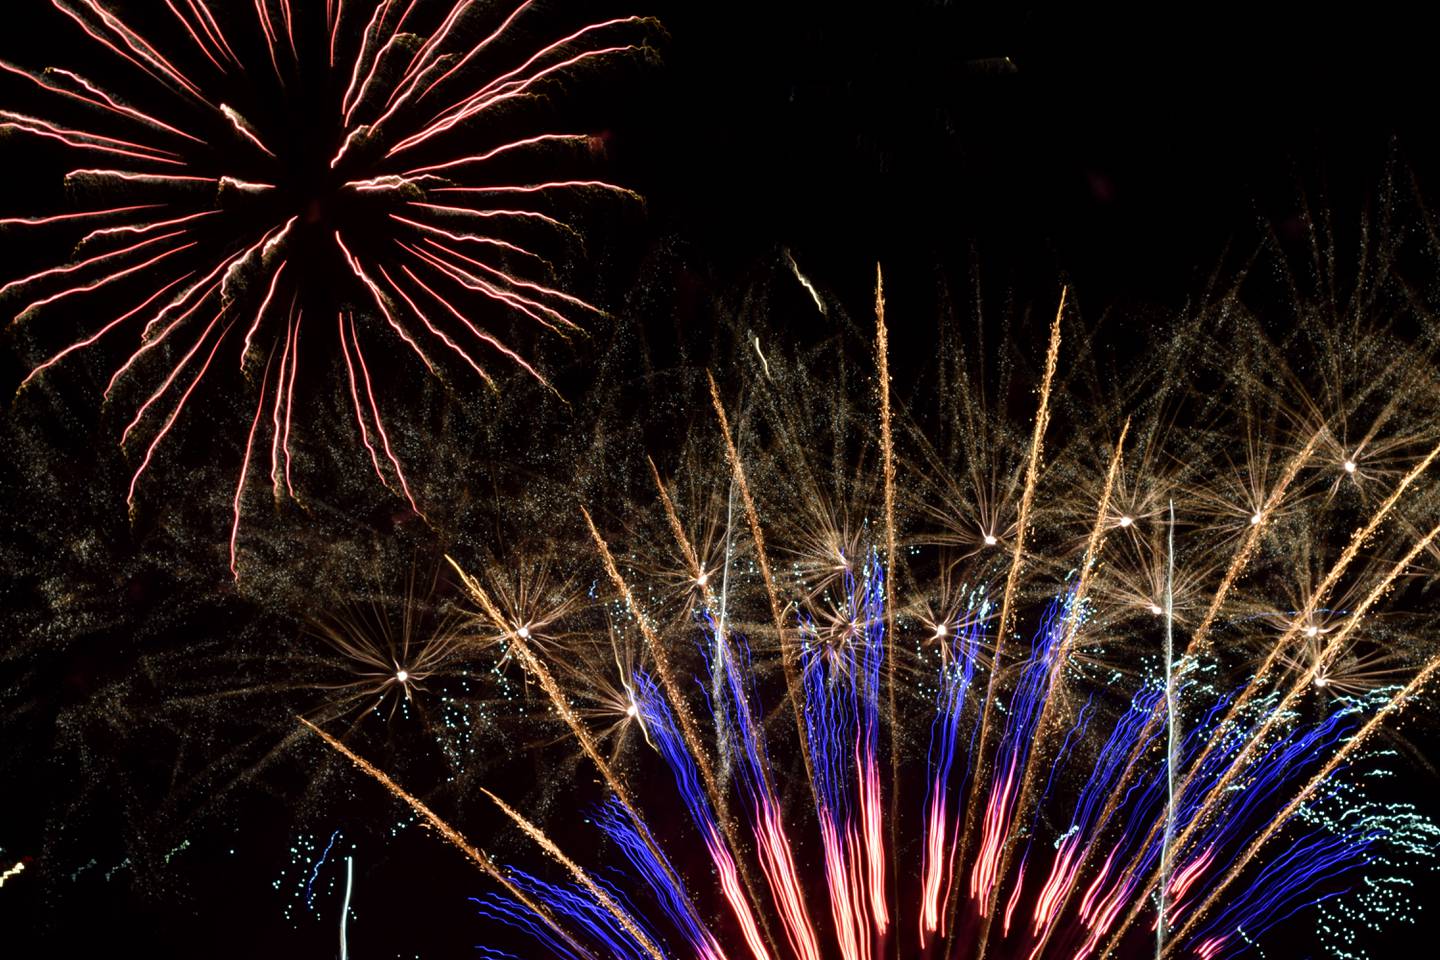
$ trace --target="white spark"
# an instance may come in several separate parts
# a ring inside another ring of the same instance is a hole
[[[0,874],[0,887],[3,887],[6,881],[22,872],[25,867],[24,861],[19,861],[12,867]]]
[[[790,252],[786,249],[785,256],[796,278],[811,296],[817,308],[822,315],[827,315],[827,310],[816,289],[812,284],[802,273]]]
[[[347,927],[353,881],[353,857],[347,855],[346,862],[346,885],[344,899],[341,912],[339,938],[340,942],[340,960],[348,960]]]

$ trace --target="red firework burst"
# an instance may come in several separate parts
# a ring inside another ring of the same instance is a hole
[[[537,368],[503,338],[498,320],[526,322],[563,336],[597,308],[555,287],[545,243],[575,233],[542,202],[554,194],[595,191],[634,196],[614,183],[576,179],[516,183],[514,170],[541,151],[593,145],[588,134],[533,131],[513,137],[512,108],[544,97],[547,87],[592,62],[641,50],[634,38],[647,21],[631,16],[592,23],[537,46],[531,42],[534,0],[500,11],[475,0],[329,0],[322,5],[265,0],[219,8],[203,0],[166,0],[141,19],[90,0],[51,0],[53,8],[89,39],[110,78],[102,85],[68,69],[29,70],[0,60],[0,69],[45,99],[44,116],[0,109],[0,130],[32,135],[104,160],[65,173],[66,188],[107,199],[94,209],[0,220],[0,228],[81,232],[70,260],[0,285],[19,323],[57,304],[84,304],[103,318],[91,330],[32,369],[20,386],[114,331],[134,330],[138,342],[108,379],[106,400],[122,380],[148,371],[160,381],[125,424],[120,445],[137,453],[127,503],[134,510],[139,481],[227,343],[259,389],[233,499],[229,567],[238,577],[237,546],[247,479],[269,440],[269,478],[276,497],[295,496],[290,444],[301,343],[335,330],[360,440],[380,481],[420,512],[385,428],[366,350],[393,336],[433,374],[445,357],[494,387],[487,365],[496,359],[545,384]]]

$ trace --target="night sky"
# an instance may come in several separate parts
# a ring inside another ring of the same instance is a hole
[[[635,334],[660,358],[712,317],[712,305],[775,271],[787,252],[856,316],[865,316],[877,260],[884,265],[899,376],[927,346],[943,294],[977,274],[1046,318],[1063,284],[1087,318],[1166,316],[1197,296],[1210,276],[1271,238],[1294,240],[1305,208],[1328,211],[1342,237],[1351,238],[1388,178],[1404,185],[1401,216],[1426,223],[1422,203],[1440,188],[1440,149],[1432,100],[1440,75],[1421,16],[1361,7],[1342,14],[1313,6],[1261,17],[1259,4],[1109,13],[1072,4],[1064,12],[904,0],[873,4],[718,2],[607,4],[602,11],[655,15],[651,61],[586,77],[566,110],[604,138],[599,173],[644,195],[644,207],[592,214],[586,224],[590,254],[575,283],[626,323],[625,304],[643,301]],[[26,856],[29,870],[0,889],[0,955],[72,956],[139,951],[154,957],[333,956],[334,875],[327,873],[329,913],[285,913],[315,856],[290,856],[298,832],[314,841],[347,824],[293,814],[286,791],[314,793],[291,764],[261,784],[229,785],[223,802],[188,796],[151,758],[170,746],[95,738],[82,752],[120,751],[107,764],[55,764],[75,748],[54,721],[127,663],[127,628],[169,604],[185,609],[165,629],[171,643],[187,631],[226,630],[240,604],[180,601],[178,591],[225,591],[223,567],[189,582],[157,574],[115,575],[98,604],[111,611],[81,639],[54,639],[56,654],[0,656],[0,741],[0,863]],[[451,850],[411,828],[358,883],[354,957],[467,956],[485,932],[464,901],[485,882]],[[83,401],[67,410],[13,403],[6,417],[43,419],[37,433],[110,492],[45,525],[48,532],[99,524],[120,539],[124,570],[142,567],[143,542],[126,524],[119,454],[96,438],[109,428]],[[1,643],[36,629],[37,587],[24,561],[47,540],[26,533],[31,444],[5,452],[6,538]],[[12,0],[0,25],[0,60],[76,63],[75,31],[42,0]],[[60,154],[16,137],[0,137],[0,215],[38,210],[59,193]],[[126,805],[163,809],[169,873],[138,878],[122,867],[122,833],[144,828],[133,808],[110,816],[106,793],[121,781]],[[4,394],[9,397],[33,354],[22,336],[4,342]],[[796,341],[823,337],[824,317],[798,309],[781,322]],[[360,808],[395,820],[395,808],[351,780]],[[520,756],[490,776],[528,782],[543,775]],[[40,854],[57,821],[65,822],[64,862]],[[0,106],[32,110],[35,99],[7,80]],[[226,752],[223,723],[186,750]],[[6,236],[0,254],[18,264],[32,254]],[[1433,795],[1435,772],[1415,767],[1412,785]],[[97,77],[112,68],[88,49],[80,62]],[[1433,915],[1400,936],[1437,932]],[[1122,323],[1111,353],[1132,351]],[[1434,904],[1433,881],[1415,899]],[[1421,754],[1434,736],[1416,734]]]

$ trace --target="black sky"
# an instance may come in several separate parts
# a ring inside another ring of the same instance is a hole
[[[1367,7],[1338,12],[1315,5],[1259,14],[1262,5],[1154,7],[1142,13],[1069,5],[1057,12],[1007,4],[679,2],[658,2],[625,10],[658,15],[665,27],[655,66],[623,80],[623,97],[604,105],[610,175],[646,196],[646,216],[623,223],[599,285],[621,291],[635,281],[651,248],[680,246],[703,291],[725,291],[787,248],[814,278],[851,304],[863,305],[877,259],[885,263],[897,306],[892,320],[905,338],[906,309],[929,310],[939,277],[958,277],[973,255],[1023,299],[1052,300],[1061,282],[1070,283],[1082,307],[1173,308],[1193,294],[1233,245],[1253,245],[1258,225],[1293,223],[1304,196],[1350,223],[1369,205],[1386,170],[1416,180],[1424,197],[1440,182],[1440,146],[1433,103],[1440,70],[1422,14]],[[0,892],[0,955],[14,933],[41,915],[49,956],[79,955],[81,949],[145,950],[151,956],[305,956],[330,933],[296,934],[280,919],[270,847],[287,842],[280,812],[266,810],[251,837],[239,823],[228,836],[251,853],[232,861],[217,850],[198,853],[185,866],[186,906],[176,910],[119,884],[90,883],[63,904],[36,904],[20,882]],[[32,60],[35,47],[63,52],[67,28],[44,0],[13,0],[0,23],[0,57]],[[412,938],[416,957],[465,956],[476,926],[455,933],[430,929]],[[0,166],[11,172],[0,199],[20,197],[36,172],[0,141]],[[458,900],[471,875],[462,863],[396,863],[452,882]],[[26,812],[51,814],[64,784],[50,784],[58,794],[26,797]],[[397,893],[395,924],[432,905],[405,900]],[[406,942],[404,930],[392,930],[385,944]]]

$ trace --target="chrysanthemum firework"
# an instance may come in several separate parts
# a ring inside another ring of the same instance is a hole
[[[635,53],[646,22],[622,16],[533,40],[546,19],[530,0],[505,6],[464,0],[327,0],[326,4],[260,0],[251,5],[184,0],[142,10],[90,0],[54,1],[54,17],[103,62],[103,81],[84,68],[32,69],[0,61],[16,98],[34,108],[0,110],[0,130],[42,138],[93,161],[63,174],[76,209],[0,219],[7,231],[73,239],[71,259],[11,279],[0,292],[19,325],[83,310],[91,329],[34,367],[21,387],[102,338],[132,336],[135,344],[110,375],[103,396],[128,407],[119,442],[136,456],[127,502],[134,511],[142,478],[194,395],[226,365],[237,365],[255,398],[234,490],[230,556],[233,573],[248,482],[264,476],[277,500],[298,496],[292,449],[300,368],[341,371],[364,456],[381,482],[421,512],[384,420],[376,351],[402,352],[431,374],[456,373],[492,387],[513,367],[544,383],[543,374],[510,334],[520,325],[567,337],[597,308],[559,288],[552,262],[580,237],[554,210],[556,198],[581,194],[633,195],[608,181],[537,174],[557,165],[546,156],[590,153],[599,141],[588,134],[549,129],[527,107],[545,99],[558,83],[609,59]],[[129,380],[147,384],[131,404]]]
[[[1061,307],[1026,392],[973,376],[964,350],[941,355],[941,417],[912,416],[894,400],[883,301],[878,298],[874,376],[862,416],[816,391],[841,387],[828,352],[808,370],[745,336],[753,374],[741,409],[714,378],[694,398],[714,411],[708,435],[668,483],[651,463],[655,508],[617,535],[581,511],[598,581],[611,584],[610,628],[628,643],[628,656],[588,656],[583,642],[548,650],[531,643],[479,575],[455,566],[479,618],[534,682],[551,716],[597,773],[605,794],[587,811],[600,868],[566,850],[585,841],[571,823],[551,831],[510,797],[493,799],[562,874],[501,864],[331,734],[324,734],[461,848],[502,888],[475,900],[482,915],[510,928],[520,954],[580,958],[1068,957],[1139,956],[1218,958],[1246,953],[1298,913],[1393,914],[1404,893],[1403,862],[1432,849],[1438,829],[1411,808],[1366,793],[1384,738],[1440,671],[1423,594],[1426,555],[1437,539],[1435,384],[1427,376],[1430,333],[1398,360],[1378,329],[1344,369],[1327,368],[1328,344],[1268,341],[1231,295],[1178,325],[1112,401],[1087,395],[1087,349],[1064,346],[1078,319]],[[1385,477],[1360,478],[1336,424],[1374,423],[1362,433],[1397,437]],[[1307,359],[1337,375],[1320,390],[1294,395]],[[994,405],[1031,401],[1026,430]],[[1387,649],[1382,670],[1367,653]]]

